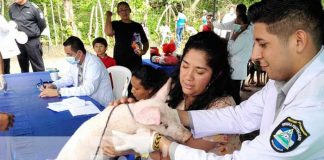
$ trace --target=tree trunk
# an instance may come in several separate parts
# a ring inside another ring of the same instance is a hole
[[[42,3],[44,16],[46,23],[47,26],[42,33],[42,35],[44,35],[48,38],[49,48],[48,48],[49,50],[52,45],[50,30],[50,28],[48,18],[47,8],[45,3]]]
[[[74,20],[73,5],[72,0],[65,0],[63,1],[64,3],[64,12],[67,23],[67,25],[71,27],[72,31],[72,34],[76,36],[78,35],[78,32],[77,27]]]
[[[98,6],[96,3],[95,10],[95,33],[94,34],[95,38],[98,37],[99,28],[98,15]]]
[[[1,15],[4,15],[4,6],[5,8],[4,0],[1,0]]]
[[[144,18],[144,22],[143,22],[146,27],[147,27],[148,13],[149,9],[148,9],[150,7],[149,4],[149,0],[145,0],[145,8],[147,8],[146,10],[145,11]]]
[[[91,44],[92,41],[92,29],[93,19],[95,6],[92,6],[90,19],[89,30],[88,35],[88,39]]]
[[[104,31],[104,26],[105,24],[103,11],[102,6],[100,0],[98,0],[98,7],[100,12],[101,24],[102,33],[102,37],[106,38]]]
[[[63,28],[62,19],[61,15],[61,11],[60,4],[58,4],[62,2],[57,2],[58,15],[59,21],[61,32],[60,31],[61,35],[61,42],[63,42],[64,38],[64,33],[62,32]]]
[[[58,45],[58,41],[57,36],[58,38],[57,34],[57,30],[55,20],[54,9],[53,5],[53,1],[51,0],[50,1],[51,8],[52,20],[54,32],[55,43],[56,47]]]
[[[110,11],[113,12],[114,6],[114,0],[112,0],[111,4],[111,8]]]
[[[195,11],[198,3],[201,1],[199,0],[195,0],[193,4],[191,5],[190,10],[191,11]]]

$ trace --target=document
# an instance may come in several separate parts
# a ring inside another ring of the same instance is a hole
[[[60,102],[48,103],[48,108],[56,112],[59,112],[69,110],[72,116],[86,115],[91,114],[96,114],[102,112],[90,101],[86,101],[77,97],[74,97],[70,98],[64,99]]]
[[[100,113],[100,110],[90,101],[86,101],[85,106],[81,107],[74,107],[69,109],[69,110],[73,117],[74,116],[82,115],[95,114]]]
[[[46,107],[56,112],[59,112],[64,111],[70,109],[62,102],[55,102],[51,103],[48,103],[48,107]]]

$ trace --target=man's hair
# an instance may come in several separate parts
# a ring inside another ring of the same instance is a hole
[[[242,14],[240,15],[238,15],[236,19],[240,19],[243,23],[244,24],[249,24],[249,20],[247,16],[248,15]]]
[[[97,42],[98,43],[99,43],[103,45],[107,48],[108,45],[106,39],[105,39],[101,37],[98,37],[94,39],[92,43],[93,48]]]
[[[210,16],[213,17],[213,13],[212,12],[208,12],[206,15],[206,16]]]
[[[246,14],[247,8],[244,4],[238,4],[236,7],[236,12],[239,14],[237,15]]]
[[[277,35],[281,40],[286,41],[292,33],[300,29],[310,34],[315,46],[319,48],[321,47],[323,39],[323,16],[322,5],[320,0],[268,0],[259,2],[251,6],[249,10],[249,16],[254,24],[258,22],[268,24],[267,31],[270,33]]]
[[[125,5],[129,8],[130,8],[129,4],[127,2],[123,1],[121,3],[120,1],[117,5],[117,10],[121,5]]]
[[[71,50],[75,52],[78,52],[76,51],[80,50],[84,53],[82,54],[86,54],[86,50],[83,43],[80,38],[73,36],[71,36],[63,43],[64,47],[71,46]]]

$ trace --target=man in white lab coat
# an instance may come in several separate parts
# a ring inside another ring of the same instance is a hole
[[[264,88],[239,105],[212,110],[194,111],[187,112],[168,109],[160,110],[163,114],[168,113],[192,129],[193,137],[198,138],[218,134],[241,134],[260,129],[260,135],[253,140],[243,142],[241,149],[225,156],[221,156],[192,148],[173,142],[158,134],[148,132],[134,135],[114,133],[114,138],[123,135],[127,142],[116,144],[116,150],[130,149],[143,152],[150,152],[154,150],[161,150],[165,155],[169,155],[171,159],[180,160],[274,160],[291,160],[324,159],[324,82],[324,49],[322,45],[323,39],[323,15],[321,1],[317,0],[272,0],[258,2],[252,16],[254,24],[254,37],[253,60],[259,61],[262,68],[268,74],[271,79]],[[147,144],[138,145],[131,139],[140,139]]]
[[[85,50],[83,42],[78,38],[74,36],[71,36],[63,43],[65,52],[67,56],[66,59],[70,64],[69,70],[65,76],[59,80],[55,81],[51,84],[45,84],[45,89],[41,87],[42,92],[40,93],[40,97],[70,96],[83,96],[87,95],[94,99],[102,105],[105,106],[114,99],[110,79],[108,73],[104,65],[96,55],[90,53]],[[72,85],[72,87],[67,87]]]

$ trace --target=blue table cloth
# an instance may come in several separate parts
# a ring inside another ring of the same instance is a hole
[[[155,69],[164,71],[168,76],[171,76],[175,70],[176,70],[177,66],[163,65],[161,65],[154,63],[151,62],[150,59],[142,59],[142,64],[151,66],[152,67]]]
[[[11,159],[18,160],[22,159],[27,160],[37,160],[54,159],[69,138],[77,129],[81,124],[93,116],[95,115],[85,115],[73,117],[69,111],[55,112],[46,108],[49,102],[55,102],[60,101],[63,99],[58,97],[52,98],[41,98],[38,96],[40,92],[36,86],[41,81],[50,81],[49,72],[37,72],[33,73],[27,73],[4,75],[8,85],[8,93],[0,92],[0,112],[4,112],[13,113],[15,116],[15,120],[14,127],[7,132],[0,133],[0,160],[9,160]],[[105,109],[99,103],[87,96],[80,96],[79,98],[89,101],[91,101],[101,110]]]

